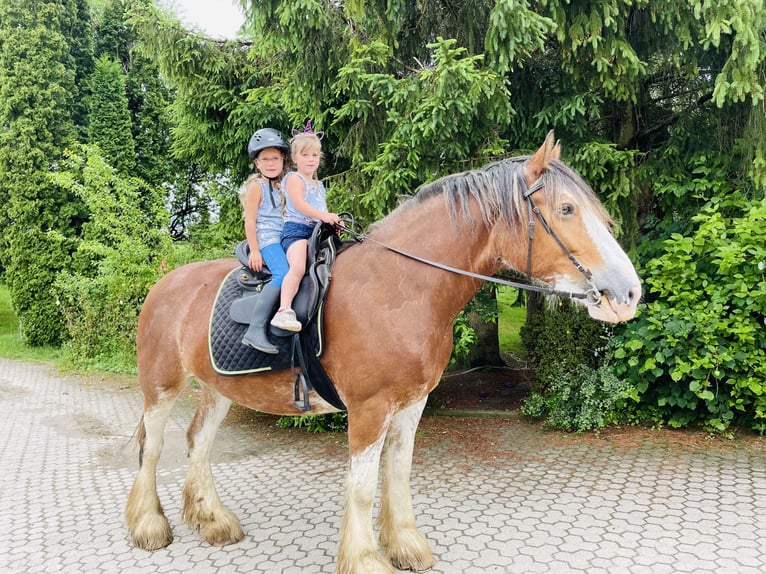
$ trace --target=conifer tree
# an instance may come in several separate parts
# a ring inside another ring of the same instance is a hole
[[[0,224],[2,228],[2,247],[0,251],[6,283],[24,335],[32,345],[59,343],[63,326],[50,285],[55,272],[67,261],[66,242],[82,215],[77,202],[49,182],[48,173],[55,169],[63,151],[73,140],[75,132],[72,116],[76,72],[71,50],[63,31],[72,30],[78,16],[77,3],[73,0],[53,0],[30,3],[13,0],[1,0],[0,5],[0,168]]]
[[[94,71],[90,79],[91,93],[89,97],[88,133],[89,143],[96,144],[108,162],[122,174],[130,174],[134,171],[136,152],[132,132],[132,126],[126,91],[126,79],[120,64],[104,53],[97,59]]]

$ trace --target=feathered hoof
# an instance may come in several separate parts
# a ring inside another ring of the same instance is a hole
[[[416,572],[424,571],[433,567],[436,561],[426,539],[414,528],[398,531],[396,540],[386,540],[381,535],[381,545],[384,553],[395,567],[401,570],[408,570]]]
[[[224,524],[220,522],[207,524],[200,532],[204,540],[211,545],[220,547],[240,542],[244,539],[244,532],[235,516],[235,523],[228,523]]]
[[[369,551],[354,559],[350,559],[339,556],[336,566],[336,574],[396,574],[396,571],[390,562],[386,560],[376,551]]]
[[[173,541],[173,537],[172,530],[168,521],[164,515],[160,514],[147,514],[135,521],[135,524],[129,527],[129,533],[131,542],[135,547],[150,551],[158,550],[167,546]]]
[[[404,557],[391,556],[390,559],[393,565],[400,570],[407,570],[415,572],[420,572],[429,570],[435,565],[436,560],[429,550],[429,555],[419,557],[416,559],[410,556]]]
[[[182,514],[182,519],[192,529],[199,532],[202,538],[211,545],[220,547],[239,542],[244,539],[244,532],[237,516],[227,509],[222,507],[211,513],[203,513],[196,507],[188,507]]]

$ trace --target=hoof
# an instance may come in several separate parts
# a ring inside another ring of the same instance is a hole
[[[173,541],[172,529],[164,515],[148,515],[138,520],[134,527],[129,529],[131,542],[135,547],[150,551],[158,550],[167,546]]]
[[[396,574],[396,571],[390,562],[386,561],[377,551],[369,551],[360,556],[355,559],[344,559],[339,556],[336,566],[336,574]]]
[[[239,542],[244,538],[244,532],[241,527],[238,517],[232,512],[222,507],[213,514],[203,514],[199,512],[191,512],[187,511],[182,514],[182,518],[187,525],[193,530],[197,531],[204,540],[211,545],[220,547]]]
[[[436,560],[425,538],[414,528],[404,529],[398,533],[396,540],[387,540],[381,535],[381,545],[384,553],[395,567],[401,570],[407,570],[419,572],[431,569],[435,565]]]
[[[229,524],[227,527],[220,524],[209,524],[200,531],[202,538],[211,545],[220,547],[239,542],[244,539],[244,533],[237,519],[235,524]]]

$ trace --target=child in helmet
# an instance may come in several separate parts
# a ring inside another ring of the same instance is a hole
[[[248,266],[255,271],[261,271],[265,263],[272,275],[271,281],[265,285],[255,300],[249,327],[242,340],[242,344],[269,354],[277,354],[280,350],[268,340],[265,329],[268,320],[280,295],[282,282],[290,267],[280,243],[285,203],[280,181],[284,174],[289,145],[279,131],[267,127],[255,132],[249,140],[248,154],[256,170],[245,182],[240,193],[244,208],[244,227],[249,249]]]
[[[303,276],[306,270],[308,241],[316,224],[322,222],[338,225],[342,225],[340,217],[335,213],[327,212],[326,191],[322,183],[316,177],[321,158],[321,141],[322,132],[314,133],[309,122],[305,131],[295,135],[291,141],[291,157],[296,166],[296,170],[286,174],[283,180],[286,197],[285,221],[281,236],[281,244],[286,253],[289,264],[289,270],[282,283],[280,307],[270,324],[275,327],[290,331],[299,331],[303,328],[291,307]]]

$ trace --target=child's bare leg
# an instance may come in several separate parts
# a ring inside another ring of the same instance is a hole
[[[283,279],[280,298],[280,307],[270,324],[275,327],[296,332],[302,330],[302,324],[298,321],[292,308],[292,303],[306,269],[307,252],[308,240],[299,240],[290,245],[286,254],[290,269]]]
[[[286,255],[289,265],[289,271],[283,279],[280,302],[280,308],[291,308],[293,300],[297,292],[306,269],[307,252],[308,244],[308,240],[299,240],[290,245],[287,251]]]

